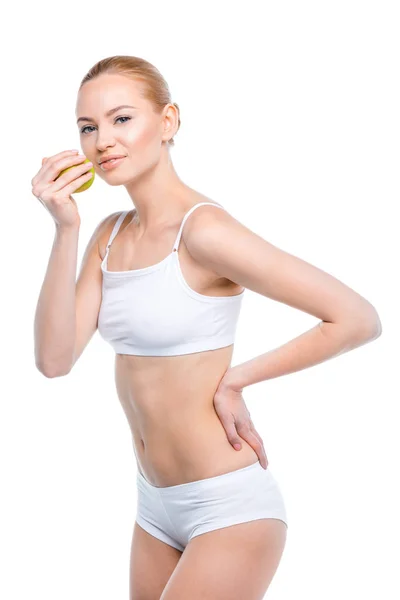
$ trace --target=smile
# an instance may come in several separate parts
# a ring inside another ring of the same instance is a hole
[[[105,170],[109,170],[119,165],[125,157],[123,157],[116,159],[112,159],[104,162],[100,164],[101,169]]]

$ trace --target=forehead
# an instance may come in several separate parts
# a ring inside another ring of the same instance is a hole
[[[144,107],[143,88],[140,82],[117,74],[105,74],[99,76],[92,80],[85,83],[79,91],[77,96],[76,109],[76,116],[96,113],[102,115],[108,110],[115,106],[124,104],[131,105],[140,108]]]

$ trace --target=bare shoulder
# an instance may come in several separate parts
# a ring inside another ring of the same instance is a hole
[[[212,203],[214,206],[207,204],[200,206],[193,211],[186,223],[182,233],[182,237],[189,250],[191,238],[197,235],[198,231],[203,231],[212,223],[226,224],[234,222],[239,223],[230,213],[228,209],[220,202],[207,197],[199,193],[196,196],[196,203],[205,202]]]
[[[112,213],[103,219],[99,224],[95,232],[97,240],[98,247],[98,251],[101,258],[103,261],[106,251],[106,247],[107,243],[112,231],[115,224],[120,215],[126,211],[117,211]],[[135,208],[127,213],[122,224],[121,225],[120,230],[122,230],[126,224],[130,222],[134,214]]]
[[[217,225],[219,235],[232,242],[230,225],[234,222],[238,223],[221,202],[218,202],[197,192],[192,198],[194,202],[193,206],[202,202],[210,203],[197,207],[190,215],[183,228],[182,235],[183,244],[186,249],[191,260],[200,270],[209,275],[211,285],[217,282],[220,287],[222,282],[225,291],[238,293],[243,291],[244,287],[226,274],[221,273],[210,261],[204,260],[204,256],[197,250],[198,246],[208,245],[208,229],[214,230]]]
[[[198,207],[191,213],[189,218],[188,218],[182,233],[182,237],[184,237],[186,232],[190,231],[193,222],[194,223],[209,218],[212,220],[216,217],[218,218],[219,214],[223,213],[227,214],[228,210],[222,203],[204,195],[199,192],[191,193],[190,199],[193,204],[192,207],[201,203],[208,203]]]

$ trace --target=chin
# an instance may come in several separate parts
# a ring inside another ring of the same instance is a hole
[[[123,185],[127,183],[133,179],[134,175],[132,174],[126,174],[128,175],[118,177],[114,177],[112,173],[110,171],[110,174],[102,172],[101,177],[108,185],[113,186],[119,186]]]

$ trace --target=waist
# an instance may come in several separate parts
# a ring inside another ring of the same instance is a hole
[[[163,487],[211,477],[246,466],[258,460],[256,452],[243,440],[241,451],[236,451],[228,440],[226,432],[215,410],[213,399],[220,381],[229,366],[233,348],[200,354],[174,357],[146,357],[116,356],[116,383],[119,398],[129,423],[139,472],[154,486]]]
[[[157,487],[164,487],[186,483],[220,475],[247,466],[258,460],[258,456],[251,446],[242,438],[242,450],[236,451],[228,440],[226,432],[215,410],[198,412],[191,410],[181,417],[173,415],[166,421],[164,427],[161,423],[145,428],[141,431],[133,429],[132,434],[133,445],[136,457],[137,469],[148,482]]]

